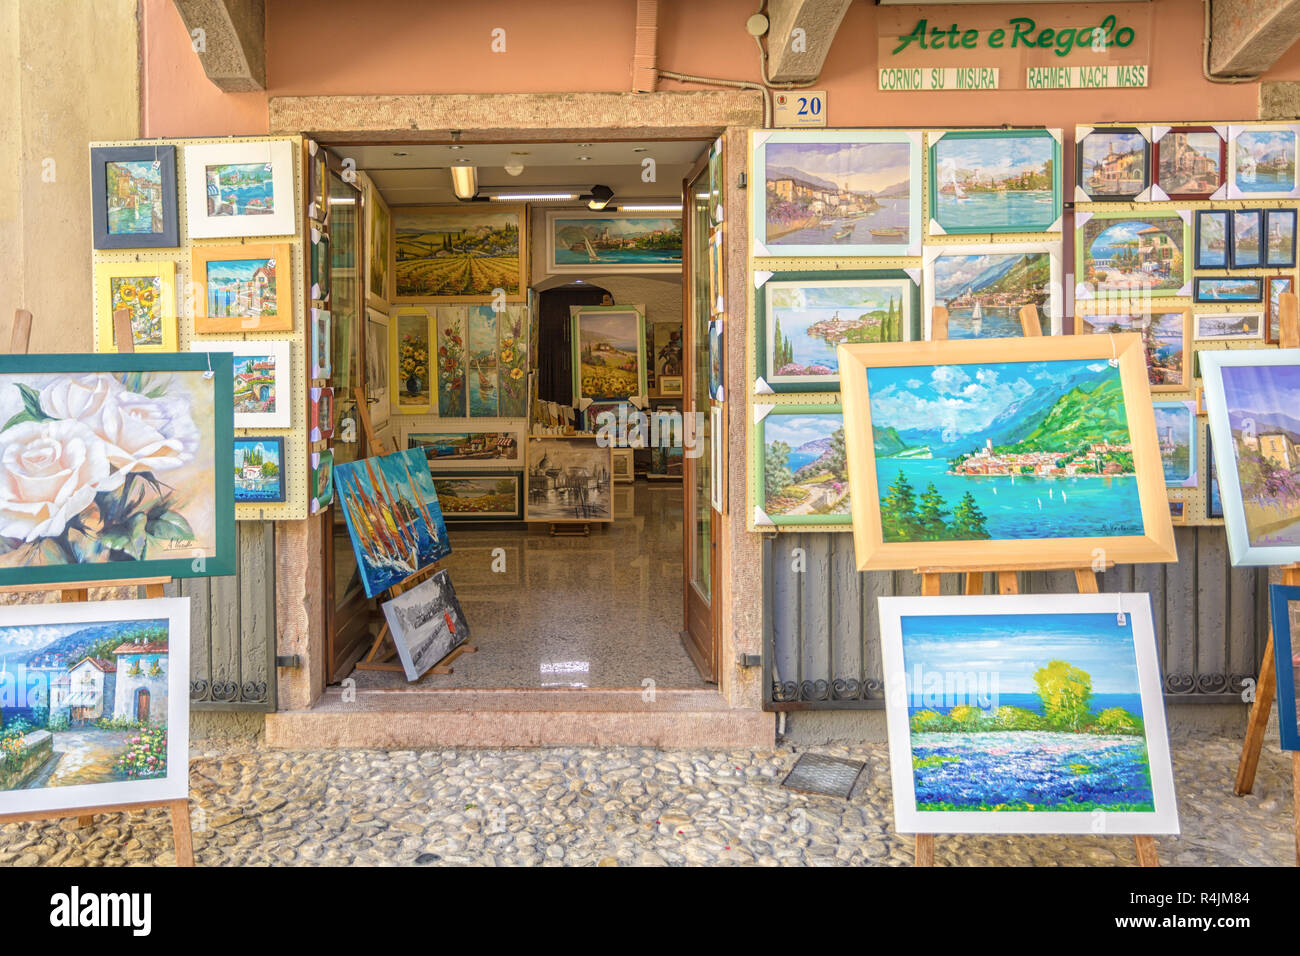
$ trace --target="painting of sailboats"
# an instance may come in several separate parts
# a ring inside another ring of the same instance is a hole
[[[418,447],[383,456],[335,465],[334,492],[342,508],[357,560],[359,573],[368,598],[381,593],[451,553],[446,528],[425,456]]]
[[[682,261],[682,222],[680,213],[655,216],[620,215],[611,213],[589,214],[566,212],[549,214],[547,227],[548,271],[552,273],[589,273],[594,274],[668,272],[680,272]]]

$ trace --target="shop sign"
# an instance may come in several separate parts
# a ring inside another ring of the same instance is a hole
[[[999,69],[986,67],[930,68],[911,67],[907,68],[885,68],[879,70],[879,90],[884,91],[984,90],[998,89],[999,83]]]
[[[1029,67],[1026,73],[1026,88],[1030,90],[1091,89],[1110,88],[1135,88],[1148,86],[1148,66],[1141,64],[1128,66],[1060,67]]]
[[[799,90],[788,92],[779,92],[774,94],[773,105],[773,123],[775,128],[808,127],[826,127],[827,93],[823,90]]]

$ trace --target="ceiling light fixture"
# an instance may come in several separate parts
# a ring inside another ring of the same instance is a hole
[[[679,203],[637,203],[633,204],[621,204],[617,207],[619,211],[639,212],[681,212],[683,206]]]
[[[476,196],[478,189],[476,166],[454,166],[449,169],[453,189],[458,199],[463,200],[470,200]]]
[[[538,192],[534,193],[501,193],[488,195],[491,202],[538,202],[561,201],[573,201],[579,199],[579,194],[572,192],[563,193],[559,192]]]
[[[588,200],[588,207],[592,210],[598,211],[605,209],[613,197],[613,190],[606,186],[602,185],[596,185],[592,187]]]

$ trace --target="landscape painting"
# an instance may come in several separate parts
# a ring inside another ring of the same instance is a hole
[[[682,220],[680,214],[657,216],[611,213],[551,212],[547,216],[548,272],[555,274],[574,273],[597,274],[680,272],[682,265]]]
[[[574,399],[589,399],[601,401],[621,401],[647,393],[644,318],[644,310],[628,307],[572,306],[571,311],[571,334],[573,354]]]
[[[1269,209],[1264,212],[1266,223],[1266,266],[1287,268],[1296,266],[1296,237],[1297,209]]]
[[[271,245],[219,246],[194,246],[191,255],[191,280],[202,284],[202,301],[196,301],[195,331],[199,333],[289,331],[293,329],[291,270],[287,266],[292,260],[292,247],[286,243]],[[281,262],[287,265],[283,270],[276,268]]]
[[[1150,176],[1150,145],[1145,134],[1134,128],[1096,128],[1085,133],[1076,144],[1077,170],[1077,182],[1088,198],[1094,201],[1114,201],[1133,200],[1148,187]]]
[[[1271,344],[1276,344],[1280,342],[1280,294],[1294,292],[1294,277],[1286,277],[1269,277],[1268,281],[1269,295],[1267,309],[1266,340]]]
[[[847,524],[850,519],[850,500],[843,419],[840,405],[807,405],[803,406],[778,406],[755,424],[760,452],[757,505],[774,524]]]
[[[474,473],[440,473],[433,471],[432,476],[441,509],[447,522],[474,520],[521,520],[523,516],[522,474],[518,472]]]
[[[408,681],[416,680],[469,638],[469,629],[447,570],[441,570],[413,588],[383,603],[383,611],[398,652],[398,656]]]
[[[1263,335],[1263,314],[1259,312],[1232,313],[1196,313],[1194,317],[1195,325],[1194,338],[1200,340],[1249,340],[1260,339]]]
[[[234,443],[235,503],[272,503],[285,501],[284,439],[280,437],[236,437]]]
[[[513,432],[476,432],[450,431],[446,432],[412,432],[407,435],[408,448],[419,448],[424,452],[431,468],[437,469],[463,464],[469,464],[474,467],[483,467],[484,463],[505,467],[522,465],[522,452],[517,435]]]
[[[98,350],[104,352],[118,351],[114,318],[116,312],[124,310],[128,313],[133,351],[150,352],[174,352],[177,347],[177,319],[175,285],[175,263],[168,260],[135,263],[101,262],[95,265],[97,312]]]
[[[1188,228],[1179,215],[1143,216],[1132,214],[1105,217],[1094,214],[1076,229],[1077,281],[1088,285],[1092,294],[1122,292],[1161,296],[1177,296],[1186,283],[1185,248]]]
[[[142,600],[18,605],[7,608],[0,630],[0,736],[0,813],[64,809],[181,798],[188,792],[189,598],[159,598]]]
[[[1061,215],[1060,141],[1048,130],[1020,131],[989,130],[985,131],[959,131],[930,135],[930,233],[1023,233],[1052,231]]]
[[[569,522],[606,522],[612,520],[612,446],[599,444],[596,438],[551,438],[529,437],[527,443],[525,520],[556,523]]]
[[[470,417],[497,417],[499,413],[498,324],[498,314],[491,305],[472,305],[466,307],[468,322],[467,358],[469,375],[468,404]]]
[[[492,301],[496,290],[503,290],[507,298],[520,299],[525,295],[527,267],[526,207],[484,203],[482,207],[397,207],[391,210],[394,260],[391,269],[394,301]]]
[[[152,248],[170,248],[179,245],[175,148],[172,144],[122,147],[92,147],[90,151],[93,212],[93,244],[96,249]]]
[[[333,472],[334,468],[334,454],[332,448],[317,452],[312,452],[309,457],[310,466],[309,489],[311,497],[310,510],[312,514],[318,513],[331,504],[334,498]]]
[[[1298,605],[1300,601],[1300,587],[1274,584],[1270,588],[1270,600],[1278,708],[1278,719],[1282,750],[1300,751],[1300,643],[1295,638]]]
[[[1196,426],[1195,402],[1154,402],[1155,426],[1162,459],[1165,482],[1168,487],[1196,487],[1198,483],[1198,463],[1195,434]]]
[[[357,560],[359,572],[367,597],[374,597],[452,552],[438,500],[424,455],[419,449],[409,449],[392,454],[334,465],[334,493],[341,505]]]
[[[1216,269],[1229,267],[1229,223],[1230,212],[1226,210],[1196,210],[1196,245],[1195,268],[1200,269]]]
[[[1260,302],[1263,296],[1263,277],[1216,277],[1196,276],[1194,280],[1194,298],[1196,302]]]
[[[905,256],[918,254],[921,237],[921,134],[879,130],[768,130],[751,134],[755,181],[764,187],[751,190],[752,251],[754,255],[821,256]]]
[[[295,155],[298,145],[287,139],[185,145],[184,150],[188,234],[190,238],[212,238],[287,235],[296,231]]]
[[[197,352],[230,352],[233,356],[233,393],[234,425],[238,428],[289,428],[291,423],[291,405],[290,346],[288,342],[264,341],[223,341],[194,339],[191,343],[191,350]]]
[[[1178,833],[1178,823],[1150,605],[1147,594],[1001,595],[880,599],[887,713],[896,827],[900,832],[1096,833],[1100,814],[1105,833]]]
[[[151,236],[162,232],[164,223],[162,196],[163,192],[163,176],[161,163],[146,161],[110,161],[105,164],[107,207],[107,230],[110,235],[140,235]]]
[[[1294,198],[1297,194],[1296,163],[1297,132],[1300,127],[1283,125],[1269,126],[1231,126],[1229,199],[1280,198]]]
[[[1173,127],[1155,142],[1154,182],[1170,199],[1210,199],[1224,183],[1227,151],[1226,140],[1212,127]]]
[[[366,195],[368,204],[367,217],[367,296],[372,305],[382,306],[387,303],[389,296],[389,273],[391,262],[391,218],[389,208],[373,184],[368,184]]]
[[[1187,365],[1191,350],[1191,319],[1189,309],[1141,314],[1089,315],[1076,315],[1076,331],[1081,334],[1112,334],[1135,333],[1142,336],[1150,388],[1152,392],[1186,390],[1191,378]]]
[[[1020,337],[1023,332],[1019,316],[1020,309],[1029,304],[1036,308],[1042,335],[1049,335],[1060,331],[1061,324],[1059,247],[1040,245],[999,245],[991,249],[986,246],[944,246],[927,248],[924,256],[927,330],[936,305],[948,312],[947,338],[954,339]]]
[[[1261,266],[1263,261],[1262,239],[1263,229],[1263,210],[1232,210],[1232,269],[1254,268]]]

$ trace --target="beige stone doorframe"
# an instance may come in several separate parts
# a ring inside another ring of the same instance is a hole
[[[448,94],[274,97],[269,102],[270,132],[302,134],[333,145],[351,142],[373,144],[711,139],[723,136],[727,184],[725,257],[729,307],[726,317],[726,372],[729,394],[745,395],[746,365],[747,193],[736,185],[746,167],[748,129],[762,126],[763,104],[758,92],[737,90],[643,93]],[[761,668],[740,668],[738,656],[760,654],[762,627],[762,557],[760,536],[745,531],[745,402],[727,402],[728,513],[722,524],[721,625],[719,689],[733,709],[761,710]],[[278,655],[298,655],[301,667],[281,670],[279,677],[279,709],[300,710],[313,706],[323,691],[324,613],[311,587],[320,517],[282,526],[277,537],[277,588]]]

